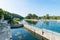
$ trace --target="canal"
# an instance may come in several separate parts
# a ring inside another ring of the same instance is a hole
[[[24,28],[14,28],[16,29],[11,29],[12,35],[12,40],[39,40],[37,38],[30,33]]]
[[[28,21],[23,20],[22,22],[25,24],[36,27],[49,30],[52,31],[59,33],[60,33],[60,22],[56,21],[30,21],[26,20]]]
[[[22,23],[32,26],[44,29],[47,29],[55,32],[60,33],[60,22],[54,21],[34,21],[36,22],[32,21],[27,21],[23,20]],[[14,29],[11,29],[12,35],[12,40],[38,40],[38,38],[37,38],[24,28],[18,28]],[[39,38],[39,40],[40,40],[40,39]]]

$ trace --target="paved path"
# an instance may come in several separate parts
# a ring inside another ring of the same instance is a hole
[[[50,40],[60,40],[60,33],[57,33],[49,30],[43,29],[42,29],[35,27],[27,25],[24,25],[24,27],[40,35]]]

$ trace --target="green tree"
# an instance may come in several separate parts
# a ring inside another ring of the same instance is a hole
[[[49,19],[49,14],[46,14],[45,19]]]
[[[4,12],[0,7],[0,18],[1,20],[3,13],[4,15]]]
[[[15,23],[17,23],[21,20],[18,18],[14,18],[13,21]]]
[[[35,14],[30,14],[32,13],[28,14],[25,18],[26,19],[38,19],[39,17]]]
[[[35,19],[38,19],[39,17],[35,14],[31,15],[34,17],[31,18]]]

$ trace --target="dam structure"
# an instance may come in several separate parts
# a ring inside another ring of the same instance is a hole
[[[25,28],[28,30],[29,30],[35,33],[36,34],[37,34],[47,39],[48,40],[60,40],[60,33],[55,32],[50,30],[40,28],[28,25],[27,25],[23,23],[21,24],[24,24],[24,27]],[[20,25],[20,22],[19,23]]]
[[[25,25],[24,26],[24,27],[31,31],[35,32],[35,33],[44,37],[50,40],[60,40],[60,34],[54,32],[44,29],[43,30],[39,28],[31,26]]]

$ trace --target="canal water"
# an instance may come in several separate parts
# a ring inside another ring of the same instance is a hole
[[[21,21],[26,23],[25,24],[29,25],[40,28],[45,29],[47,29],[55,32],[60,33],[60,22],[56,21],[26,21],[25,20]]]
[[[55,32],[60,33],[60,22],[54,21],[40,21],[34,26],[41,28],[47,29]]]
[[[28,32],[26,29],[22,28],[18,28],[16,29],[11,29],[12,35],[12,40],[38,40],[38,39]]]
[[[29,25],[40,28],[44,29],[42,28],[46,29],[59,33],[60,33],[60,22],[54,21],[34,21],[36,22],[32,21],[27,21],[23,20],[22,22],[25,24]],[[12,40],[39,40],[29,32],[24,28],[18,28],[16,29],[11,29],[12,35]]]

